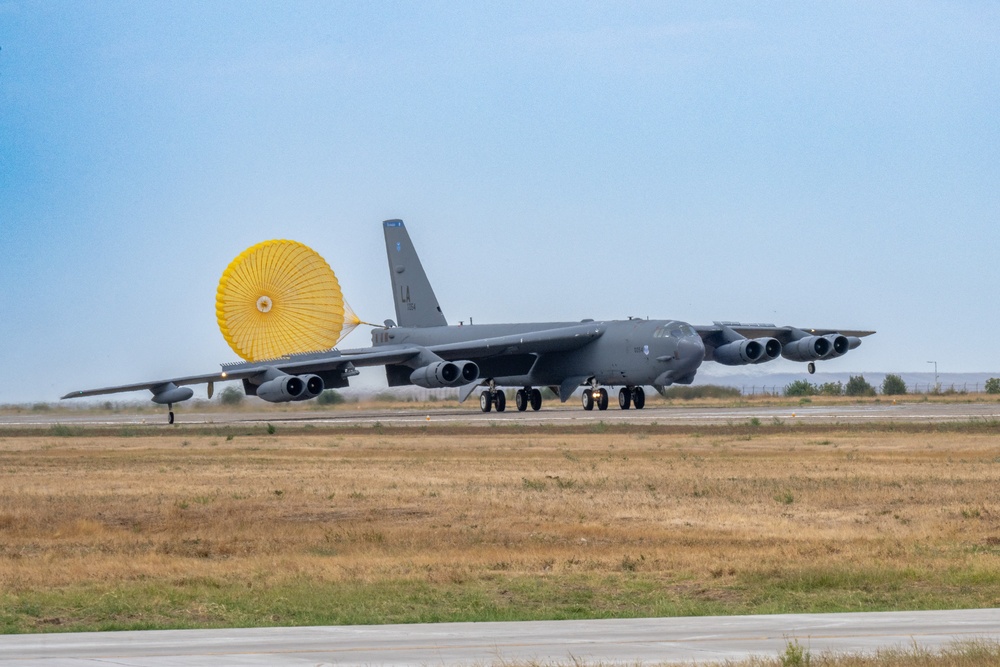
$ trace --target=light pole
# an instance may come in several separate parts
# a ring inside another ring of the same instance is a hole
[[[940,386],[938,380],[938,376],[937,361],[929,361],[927,363],[934,364],[935,386],[935,393],[940,393]]]

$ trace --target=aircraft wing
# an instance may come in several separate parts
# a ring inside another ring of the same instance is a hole
[[[724,322],[718,322],[710,326],[694,326],[695,330],[705,339],[722,331],[726,327],[747,338],[754,338],[773,337],[783,344],[790,342],[802,334],[814,336],[822,336],[830,334],[839,334],[851,337],[865,337],[877,332],[872,331],[837,329],[828,329],[785,326],[781,327],[771,324],[747,324]]]
[[[603,323],[590,322],[576,325],[526,333],[501,336],[468,341],[427,346],[427,349],[446,359],[467,358],[471,359],[510,354],[539,354],[572,350],[586,345],[604,334],[606,327]]]
[[[239,380],[256,376],[273,369],[290,374],[327,371],[341,369],[349,365],[364,366],[401,363],[420,353],[420,347],[399,345],[372,350],[365,350],[349,355],[336,350],[297,355],[259,362],[241,362],[223,365],[223,371],[210,373],[69,392],[60,398],[65,399],[146,390],[154,391],[170,385],[179,386]]]

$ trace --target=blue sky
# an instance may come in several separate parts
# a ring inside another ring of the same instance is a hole
[[[54,399],[69,390],[208,371],[236,358],[218,332],[213,302],[220,273],[242,249],[268,238],[291,238],[313,247],[330,261],[354,310],[371,322],[393,316],[380,221],[404,218],[449,319],[487,322],[651,316],[707,323],[719,319],[879,330],[858,351],[821,366],[832,371],[927,371],[932,358],[942,371],[1000,371],[997,252],[1000,235],[1000,5],[991,2],[627,3],[0,2],[0,350],[0,404]],[[367,330],[358,330],[344,345],[367,346]],[[788,373],[790,361],[760,368]]]

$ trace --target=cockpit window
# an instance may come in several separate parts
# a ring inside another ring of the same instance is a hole
[[[659,326],[654,331],[653,338],[662,338],[667,337],[680,338],[697,335],[695,331],[689,324],[671,321]]]

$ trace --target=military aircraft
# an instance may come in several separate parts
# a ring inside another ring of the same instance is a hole
[[[241,380],[246,394],[277,403],[315,398],[327,388],[344,388],[358,372],[357,367],[384,365],[389,386],[415,385],[426,388],[457,387],[460,403],[481,387],[480,407],[483,412],[506,411],[505,387],[516,387],[515,401],[518,411],[542,408],[541,387],[548,387],[565,403],[580,386],[584,387],[581,402],[584,410],[606,410],[609,402],[607,387],[617,388],[620,409],[644,408],[646,385],[661,391],[672,384],[690,384],[704,360],[731,366],[764,363],[780,357],[808,364],[808,372],[815,373],[815,362],[841,356],[861,345],[861,338],[876,332],[720,322],[698,327],[679,320],[628,319],[624,320],[497,324],[448,324],[402,220],[384,220],[383,226],[396,318],[373,330],[371,348],[332,350],[289,355],[274,359],[223,364],[220,372],[72,392],[63,399],[149,389],[153,402],[168,405],[170,424],[174,421],[173,405],[193,397],[192,384],[209,384],[209,397],[216,382]]]

